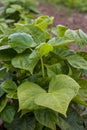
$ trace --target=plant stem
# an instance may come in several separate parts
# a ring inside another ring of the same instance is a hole
[[[44,67],[43,58],[41,56],[41,61],[42,73],[43,78],[44,76]]]

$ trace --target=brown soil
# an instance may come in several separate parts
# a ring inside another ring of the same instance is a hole
[[[40,3],[39,6],[39,11],[40,11],[42,15],[46,15],[53,16],[54,18],[54,25],[56,25],[60,24],[65,25],[72,29],[81,29],[85,32],[87,33],[87,14],[85,13],[81,13],[77,12],[74,10],[72,11],[66,8],[59,6],[55,6],[51,4],[44,3]]]

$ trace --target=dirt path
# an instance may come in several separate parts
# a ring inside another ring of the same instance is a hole
[[[56,7],[53,5],[45,3],[41,3],[40,5],[39,3],[39,11],[44,15],[54,16],[55,20],[54,18],[54,25],[56,25],[60,24],[65,25],[73,29],[81,29],[87,33],[87,14],[81,13],[79,13],[75,11],[71,12],[69,16],[69,12],[66,12],[68,11],[64,8],[58,9],[61,7],[57,6],[59,7]]]

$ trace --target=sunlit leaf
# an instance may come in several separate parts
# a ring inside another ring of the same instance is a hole
[[[44,90],[38,86],[38,85],[31,82],[25,82],[18,87],[18,92],[19,106],[20,111],[22,109],[33,110],[37,108],[37,106],[34,102],[34,100],[40,92],[41,95],[41,93],[45,93],[45,90]]]

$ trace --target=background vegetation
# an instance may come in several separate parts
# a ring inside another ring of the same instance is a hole
[[[82,12],[87,12],[87,0],[46,0],[51,3],[59,4],[69,7],[67,8],[75,9]]]

